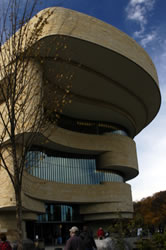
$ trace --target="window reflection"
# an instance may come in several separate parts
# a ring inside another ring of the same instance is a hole
[[[123,177],[116,173],[112,172],[100,171],[96,170],[96,161],[95,157],[90,157],[85,158],[85,154],[80,156],[71,154],[66,153],[66,154],[58,152],[48,151],[43,152],[35,149],[27,153],[26,166],[28,173],[34,176],[45,180],[63,183],[70,184],[99,184],[102,182],[124,182]]]
[[[81,220],[81,216],[79,213],[79,207],[76,205],[71,206],[65,205],[49,204],[45,204],[46,208],[46,213],[38,216],[38,221],[41,222],[68,222],[79,221]]]

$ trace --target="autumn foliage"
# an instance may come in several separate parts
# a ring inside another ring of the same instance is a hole
[[[160,191],[162,192],[155,193],[153,196],[145,198],[140,201],[136,202],[134,202],[134,219],[137,224],[142,227],[145,227],[152,230],[153,231],[163,231],[165,227],[166,223],[166,191]]]

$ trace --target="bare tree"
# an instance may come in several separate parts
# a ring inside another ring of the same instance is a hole
[[[2,46],[0,52],[0,165],[7,173],[13,186],[15,195],[16,205],[17,232],[18,248],[19,250],[23,249],[22,238],[22,200],[21,196],[23,175],[26,158],[27,153],[37,136],[43,133],[43,131],[48,129],[49,124],[56,121],[58,117],[58,113],[62,111],[64,105],[70,102],[71,96],[70,96],[72,72],[57,71],[55,80],[53,86],[50,82],[42,73],[43,59],[40,54],[41,47],[38,41],[52,13],[50,9],[46,10],[44,16],[39,15],[35,15],[33,23],[30,20],[34,14],[34,10],[38,3],[38,0],[31,1],[27,0],[23,1],[19,0],[9,0],[8,4],[2,12],[0,22],[1,31],[0,36]],[[56,44],[56,51],[63,48],[65,51],[66,45],[66,41],[62,38],[56,43],[56,37],[53,44]],[[54,63],[59,60],[59,54],[54,54]],[[49,50],[51,46],[49,44]]]

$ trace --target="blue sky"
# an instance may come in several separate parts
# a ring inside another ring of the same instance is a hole
[[[166,6],[166,0],[43,0],[38,7],[38,10],[53,6],[59,6],[79,11],[100,19],[114,26],[123,31],[135,39],[150,55],[156,67],[158,74],[162,98],[161,108],[155,120],[138,135],[134,139],[136,143],[137,149],[139,168],[140,173],[139,176],[129,182],[132,186],[133,199],[136,200],[149,196],[155,193],[166,189],[166,161],[165,157],[166,153],[166,87],[166,20],[165,14]],[[7,2],[7,0],[1,0],[0,6],[2,2]]]
[[[139,176],[129,182],[132,186],[132,190],[133,200],[139,200],[143,198],[154,194],[155,193],[166,189],[166,158],[165,160],[166,150],[166,85],[165,83],[166,79],[166,19],[165,15],[166,5],[166,0],[56,0],[47,0],[39,7],[42,8],[52,6],[59,6],[76,10],[98,18],[114,26],[123,31],[135,39],[150,55],[156,67],[158,74],[162,98],[162,103],[160,111],[156,117],[149,126],[148,126],[138,135],[134,139],[136,143],[137,149],[139,168],[140,173]]]

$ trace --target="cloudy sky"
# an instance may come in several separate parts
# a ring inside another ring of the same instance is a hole
[[[158,74],[162,98],[162,102],[160,111],[153,122],[134,138],[137,148],[139,168],[140,173],[139,176],[129,182],[132,186],[133,200],[139,200],[143,198],[154,194],[155,193],[166,189],[166,158],[165,160],[166,152],[166,18],[165,14],[166,8],[166,0],[87,0],[46,0],[40,7],[40,8],[59,5],[60,6],[73,9],[96,17],[104,21],[113,25],[126,33],[135,39],[150,55],[156,67]]]
[[[155,193],[166,189],[166,161],[165,159],[166,153],[166,82],[166,18],[165,14],[166,8],[166,0],[43,0],[38,7],[38,10],[52,6],[59,6],[76,10],[98,18],[110,24],[111,24],[135,39],[148,53],[151,57],[156,67],[158,74],[162,99],[161,109],[153,122],[134,138],[137,146],[137,151],[140,175],[129,182],[132,186],[133,195],[133,199],[136,200],[152,195]],[[2,4],[8,0],[0,0]]]

